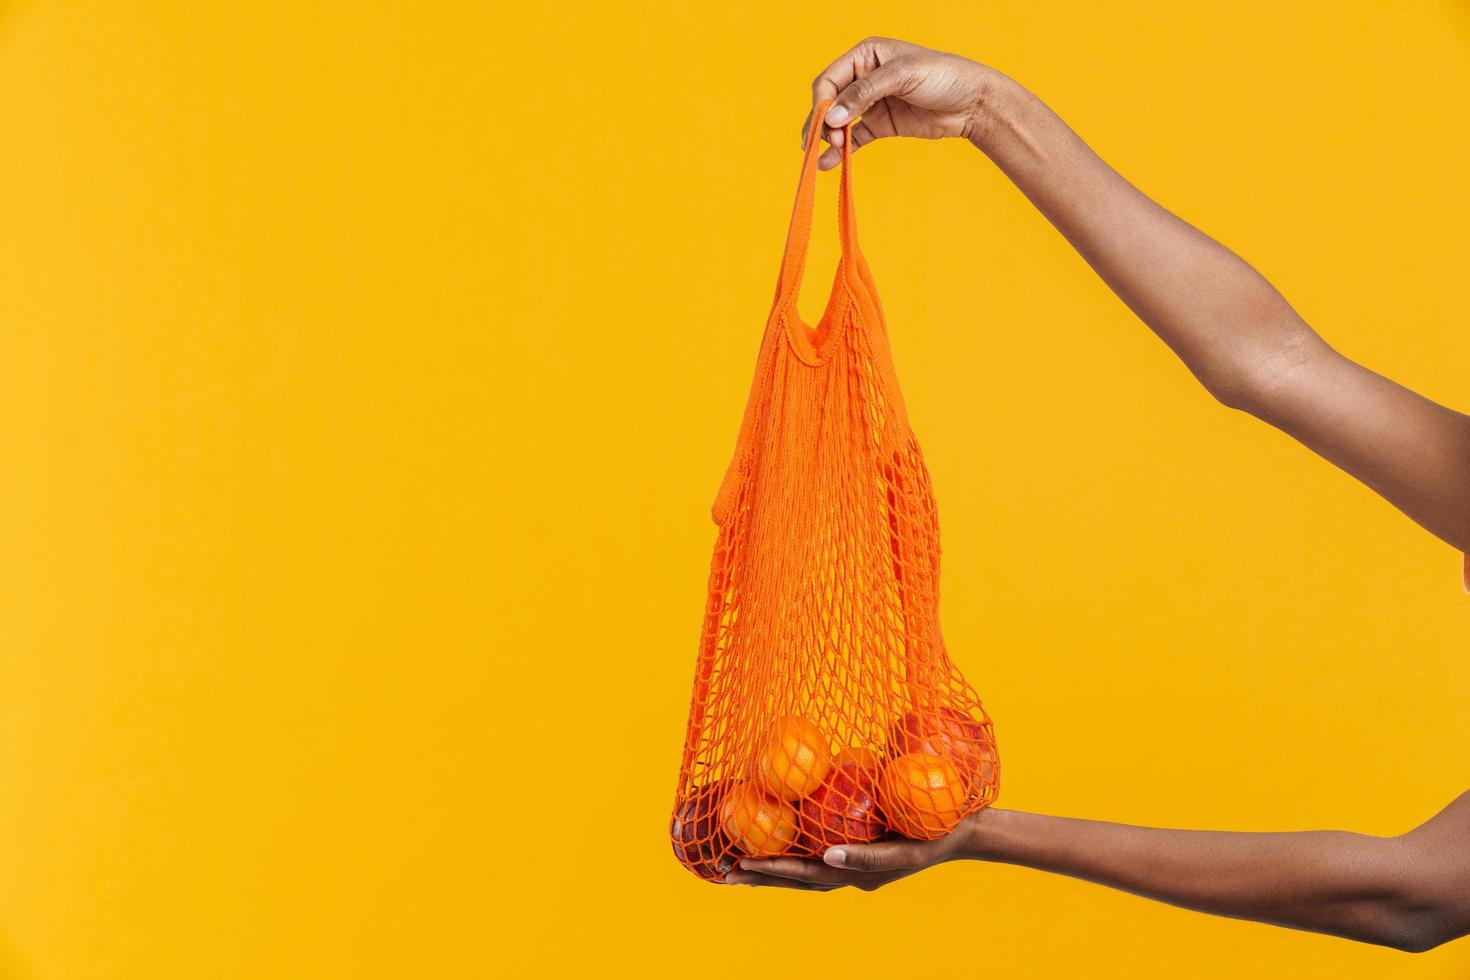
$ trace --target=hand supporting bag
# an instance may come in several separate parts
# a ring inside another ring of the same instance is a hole
[[[822,120],[827,106],[813,114],[778,284],[734,455],[712,508],[718,529],[671,830],[676,857],[707,880],[721,878],[739,856],[816,855],[832,844],[873,840],[891,831],[922,840],[944,835],[964,816],[992,803],[998,791],[999,764],[992,725],[976,694],[945,653],[938,613],[940,555],[936,505],[920,449],[908,425],[874,282],[858,247],[851,192],[851,134],[844,132],[838,211],[841,255],[825,313],[814,328],[803,323],[796,308],[811,228]]]

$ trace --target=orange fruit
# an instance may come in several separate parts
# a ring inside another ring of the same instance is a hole
[[[889,734],[889,745],[892,756],[921,752],[945,757],[958,769],[968,782],[978,775],[982,783],[993,784],[996,779],[997,757],[994,743],[984,726],[964,712],[950,707],[944,707],[935,712],[907,712],[892,724]]]
[[[832,764],[829,739],[815,723],[798,716],[784,716],[773,723],[757,753],[755,761],[755,778],[770,794],[793,803],[815,791],[827,776]]]
[[[907,837],[922,840],[936,839],[951,831],[963,816],[967,797],[966,780],[955,766],[943,757],[925,752],[913,752],[897,756],[884,769],[878,785],[879,803],[891,829]]]
[[[771,857],[785,853],[797,839],[797,811],[790,804],[771,796],[755,783],[747,781],[736,785],[726,794],[720,810],[722,830],[744,854],[753,857]]]

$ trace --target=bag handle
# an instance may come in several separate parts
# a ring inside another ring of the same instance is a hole
[[[819,150],[825,117],[832,103],[828,100],[820,102],[815,106],[807,136],[802,167],[788,232],[777,293],[777,307],[795,302],[803,277],[812,225]],[[840,263],[845,263],[858,253],[855,218],[852,203],[851,182],[852,122],[842,128],[843,136],[838,212]]]

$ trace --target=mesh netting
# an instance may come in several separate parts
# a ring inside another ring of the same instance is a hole
[[[701,878],[720,879],[740,856],[818,856],[831,844],[874,841],[888,834],[933,840],[996,798],[999,770],[993,728],[978,698],[945,653],[938,616],[939,543],[936,507],[927,470],[900,397],[875,286],[856,243],[850,188],[850,133],[844,141],[838,216],[842,255],[825,314],[815,330],[801,321],[796,306],[810,229],[823,105],[813,116],[776,298],[764,337],[736,451],[713,508],[718,533],[671,831],[676,857]]]

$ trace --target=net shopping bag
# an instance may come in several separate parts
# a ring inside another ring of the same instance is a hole
[[[946,655],[938,614],[940,555],[936,507],[927,471],[899,392],[875,285],[857,244],[851,192],[851,135],[843,140],[839,200],[840,261],[825,313],[815,328],[802,322],[796,304],[810,234],[824,104],[812,118],[779,280],[733,458],[712,508],[718,531],[671,829],[676,858],[702,879],[719,879],[740,856],[818,856],[831,844],[872,841],[890,833],[932,840],[996,798],[1000,770],[992,725],[975,692]]]

